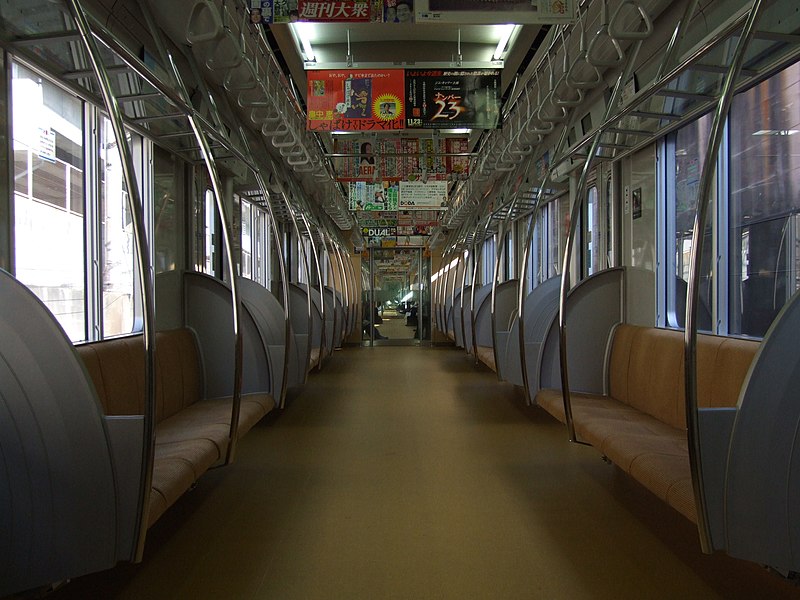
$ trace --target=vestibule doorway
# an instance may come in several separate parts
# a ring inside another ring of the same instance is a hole
[[[430,258],[426,256],[422,248],[371,248],[363,279],[364,287],[362,295],[362,344],[375,346],[388,345],[421,345],[430,343],[431,330],[430,289]]]

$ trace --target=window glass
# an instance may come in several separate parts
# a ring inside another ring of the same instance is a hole
[[[206,189],[204,195],[204,216],[203,227],[204,253],[203,272],[210,275],[215,275],[215,265],[217,265],[216,254],[216,204],[214,194],[211,189]]]
[[[136,254],[131,210],[127,188],[124,181],[121,159],[111,123],[106,117],[100,117],[99,163],[103,168],[99,171],[100,196],[100,256],[104,337],[129,333],[137,329],[135,298],[137,286]],[[132,143],[128,133],[126,143]]]
[[[800,232],[798,228],[800,211],[800,124],[800,64],[795,64],[746,92],[736,96],[733,102],[730,123],[730,143],[729,276],[728,285],[730,333],[763,336],[780,309],[797,288],[800,269]]]
[[[270,282],[267,269],[267,258],[269,250],[269,233],[267,217],[267,213],[260,209],[253,207],[252,212],[252,220],[251,224],[255,242],[253,250],[253,264],[254,280],[265,287],[270,287]]]
[[[485,240],[482,248],[481,271],[477,280],[478,285],[482,285],[491,284],[493,279],[496,256],[496,237],[493,236]]]
[[[182,161],[159,147],[154,147],[153,152],[154,209],[155,253],[154,265],[156,273],[171,271],[178,269],[179,247],[179,181]]]
[[[510,280],[516,278],[515,253],[515,228],[513,225],[509,230],[505,238],[506,242],[505,250],[503,255],[504,257],[504,272],[503,274],[504,280]]]
[[[73,341],[85,340],[87,336],[86,315],[85,238],[82,147],[84,131],[82,102],[21,65],[12,63],[12,100],[13,148],[15,163],[14,203],[15,273],[48,307]]]
[[[585,255],[586,275],[592,275],[603,268],[600,246],[601,234],[600,205],[597,186],[592,184],[587,191],[586,208],[586,229],[584,238],[585,250]]]
[[[713,117],[709,114],[679,129],[670,139],[669,149],[674,167],[673,177],[667,177],[675,182],[674,191],[669,195],[671,220],[674,224],[674,250],[669,259],[673,264],[671,271],[673,280],[667,284],[668,298],[669,325],[681,328],[685,326],[685,317],[687,286],[689,273],[693,231],[700,180],[704,165],[709,133]],[[698,329],[706,331],[711,331],[712,284],[711,259],[713,248],[709,224],[704,243],[705,252],[702,258],[698,313]]]
[[[607,177],[605,189],[605,247],[606,261],[605,268],[610,268],[616,265],[614,254],[614,233],[613,229],[614,209],[614,198],[612,181],[612,177]]]
[[[253,250],[254,240],[252,232],[251,203],[243,199],[241,201],[241,273],[243,277],[250,279],[254,279],[253,268]]]

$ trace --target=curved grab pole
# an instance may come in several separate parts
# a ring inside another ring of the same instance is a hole
[[[696,214],[694,224],[687,291],[686,325],[685,330],[685,402],[689,456],[701,547],[704,553],[711,553],[713,549],[707,513],[707,501],[702,483],[703,479],[699,422],[699,408],[697,394],[697,308],[699,301],[699,285],[704,237],[703,233],[707,219],[708,206],[712,189],[717,156],[724,133],[724,127],[734,95],[736,79],[741,69],[746,50],[755,32],[755,26],[760,16],[763,5],[763,0],[754,0],[734,51],[733,58],[722,87],[708,140],[706,158],[698,190]]]
[[[211,181],[216,207],[221,220],[223,245],[229,275],[232,305],[232,322],[234,337],[234,366],[231,417],[228,446],[225,459],[225,465],[233,462],[238,439],[238,428],[241,404],[241,396],[243,369],[243,342],[240,321],[242,309],[241,295],[239,294],[233,250],[232,222],[224,199],[221,181],[207,135],[199,124],[194,112],[186,115],[199,147]],[[142,10],[163,62],[169,65],[169,71],[179,96],[184,103],[191,106],[190,97],[172,53],[167,49],[158,27],[149,9],[144,6]],[[221,127],[221,120],[215,102],[200,76],[198,80],[209,103],[211,113],[218,127]]]
[[[500,269],[501,264],[506,245],[505,241],[511,230],[512,225],[511,216],[519,198],[519,190],[513,199],[507,215],[501,227],[502,234],[498,236],[498,242],[500,247],[497,249],[493,273],[490,307],[492,334],[492,345],[496,371],[499,380],[501,377],[500,364],[496,342],[497,338],[496,298],[497,286],[499,285]],[[530,169],[530,158],[524,170]],[[518,281],[521,278],[517,276]]]
[[[576,233],[576,225],[579,221],[590,169],[596,156],[600,141],[605,129],[600,127],[595,133],[585,162],[582,168],[570,219],[570,226],[564,251],[559,298],[559,351],[562,391],[562,395],[570,441],[578,442],[575,433],[569,386],[567,344],[566,301],[572,252]],[[633,44],[630,50],[625,67],[620,73],[605,111],[603,122],[608,119],[616,108],[625,84],[633,73],[634,65],[642,44],[641,39]]]
[[[234,458],[238,437],[238,428],[241,400],[243,361],[243,343],[240,319],[242,308],[241,297],[239,293],[233,252],[231,227],[232,223],[222,193],[221,181],[208,139],[204,132],[198,125],[193,116],[188,116],[190,123],[201,149],[207,168],[209,172],[219,214],[222,222],[222,235],[229,275],[233,308],[233,328],[235,343],[234,383],[230,435],[230,440],[226,454],[226,464],[230,464]]]
[[[304,375],[304,384],[307,379],[311,357],[311,350],[313,339],[313,302],[311,296],[310,282],[311,278],[310,276],[311,272],[305,246],[302,242],[302,236],[296,219],[294,207],[289,200],[286,190],[282,188],[282,192],[288,211],[302,259],[302,263],[307,282],[306,302],[307,310],[308,332],[308,340],[306,346],[306,355],[302,367]]]
[[[470,343],[474,360],[476,364],[479,362],[477,350],[477,338],[475,329],[475,301],[477,278],[479,272],[483,266],[484,258],[484,250],[486,243],[489,226],[491,222],[491,211],[487,216],[486,223],[483,229],[483,233],[480,243],[480,251],[476,252],[477,255],[472,275],[472,281],[470,298],[469,313],[471,338]],[[462,313],[462,326],[464,326],[463,311]],[[467,342],[465,338],[465,351]],[[478,242],[474,246],[478,248]]]
[[[527,363],[525,343],[525,322],[524,307],[526,296],[526,285],[527,265],[530,259],[531,245],[536,224],[536,220],[542,206],[546,188],[552,177],[557,160],[560,160],[568,139],[568,133],[576,118],[577,111],[573,111],[569,125],[563,128],[554,155],[553,165],[546,173],[540,184],[533,210],[531,214],[531,222],[526,235],[521,263],[519,267],[520,281],[517,299],[517,306],[519,329],[519,346],[523,386],[527,404],[533,404],[535,393],[531,388],[527,370]]]
[[[340,283],[342,287],[342,307],[343,313],[342,336],[342,345],[349,335],[351,324],[351,303],[352,295],[350,277],[350,272],[341,245],[330,233],[326,232],[332,249],[336,256],[338,265],[341,270],[339,275]]]
[[[289,374],[289,365],[291,360],[292,348],[294,343],[291,326],[291,311],[289,295],[289,284],[287,276],[285,257],[282,246],[280,242],[281,238],[267,186],[259,170],[253,170],[256,182],[264,197],[275,246],[281,281],[284,318],[285,327],[284,332],[284,357],[281,396],[277,400],[279,408],[285,408]],[[244,130],[240,127],[239,131],[240,137],[247,152],[252,155],[252,151],[248,142]]]
[[[149,501],[152,484],[155,438],[155,332],[154,318],[155,308],[153,273],[145,224],[144,207],[136,178],[130,146],[124,142],[126,136],[120,108],[91,30],[88,19],[79,0],[68,0],[67,4],[80,35],[98,82],[106,109],[109,114],[116,139],[123,141],[117,144],[121,158],[124,180],[127,187],[137,256],[138,275],[141,283],[143,308],[143,339],[145,355],[145,393],[142,461],[140,475],[140,484],[137,505],[133,553],[133,560],[137,562],[142,560],[148,521]]]
[[[333,282],[332,289],[333,320],[332,337],[330,341],[331,351],[335,350],[336,336],[337,328],[339,324],[338,314],[336,309],[337,303],[336,285],[337,277],[327,240],[327,235],[323,232],[321,227],[317,228],[321,238],[320,247],[320,252],[324,254],[327,266]],[[321,286],[324,289],[324,281]]]
[[[347,313],[346,309],[348,297],[347,285],[345,280],[344,273],[345,268],[338,251],[336,243],[327,231],[323,231],[323,234],[327,240],[326,247],[329,257],[333,256],[333,259],[329,258],[332,266],[335,258],[336,269],[332,269],[332,275],[336,286],[337,281],[339,288],[334,287],[341,293],[342,321],[340,325],[342,333],[342,342],[347,325]],[[334,294],[334,307],[336,304],[337,296]]]
[[[446,288],[447,275],[449,270],[448,266],[451,259],[450,257],[452,252],[451,246],[448,246],[443,249],[441,262],[440,266],[439,275],[433,284],[434,288],[434,308],[438,316],[436,324],[439,330],[445,329],[443,332],[446,336],[446,324],[445,308],[444,306],[446,298],[444,291]]]
[[[313,258],[313,264],[317,274],[320,297],[321,327],[321,336],[320,359],[317,366],[317,370],[321,370],[324,356],[323,352],[327,345],[327,335],[324,285],[321,266],[318,252],[309,220],[304,212],[301,212],[300,216],[305,226],[308,233],[311,246],[311,254]],[[310,293],[311,282],[309,278],[309,295]],[[335,313],[334,315],[334,325],[335,323]]]
[[[469,280],[472,281],[474,277],[474,273],[476,266],[475,250],[476,244],[473,239],[473,243],[471,249],[467,249],[467,255],[465,259],[464,269],[462,273],[461,286],[461,292],[459,298],[459,311],[461,322],[461,326],[462,342],[466,351],[467,346],[466,335],[466,329],[464,323],[464,293],[468,279],[467,271],[471,260],[471,266],[472,272],[469,276]]]

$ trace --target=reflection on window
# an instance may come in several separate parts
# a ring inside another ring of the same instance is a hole
[[[215,233],[216,223],[216,205],[213,191],[209,188],[204,186],[204,182],[198,177],[196,192],[194,196],[192,225],[193,229],[193,246],[194,270],[213,276],[215,272],[216,258],[216,237]]]
[[[492,283],[494,275],[494,269],[496,257],[496,237],[493,236],[486,239],[482,246],[481,269],[477,283],[480,285],[486,285]]]
[[[179,250],[179,236],[178,225],[179,213],[177,205],[179,194],[178,189],[179,173],[181,169],[180,162],[166,151],[158,147],[154,147],[153,153],[154,207],[154,231],[155,255],[154,265],[156,273],[161,273],[177,269]]]
[[[515,231],[513,227],[508,232],[505,239],[504,262],[503,280],[507,281],[516,278],[515,253]]]
[[[591,275],[597,272],[603,268],[602,261],[602,254],[600,248],[601,231],[600,208],[597,185],[592,185],[587,192],[586,217],[586,227],[584,240],[585,246],[585,253],[586,275]]]
[[[730,132],[731,137],[729,255],[729,329],[731,333],[762,337],[780,309],[797,288],[800,269],[800,231],[798,227],[800,216],[800,119],[800,64],[795,64],[734,99],[731,113]]]
[[[83,159],[82,152],[84,130],[82,102],[21,65],[12,63],[13,142],[15,182],[14,191],[16,276],[32,290],[48,307],[73,341],[85,340],[87,336],[84,231]]]
[[[674,253],[670,258],[673,264],[674,279],[669,286],[668,311],[670,315],[669,326],[683,328],[685,323],[686,296],[692,246],[692,238],[700,180],[705,160],[705,155],[713,115],[707,115],[678,130],[669,140],[669,145],[674,171],[671,175],[675,183],[674,193],[670,196],[671,204],[671,214],[675,229]],[[704,244],[705,251],[702,259],[700,293],[698,309],[698,329],[706,331],[711,331],[712,278],[710,269],[712,252],[711,233],[709,229]]]
[[[246,278],[253,279],[253,244],[254,240],[252,232],[251,203],[243,199],[241,201],[241,275]]]
[[[110,120],[103,118],[100,125],[99,163],[103,168],[100,173],[100,235],[103,312],[103,336],[120,335],[134,331],[135,312],[134,297],[136,286],[135,249],[131,214],[127,189],[124,182],[121,159]]]

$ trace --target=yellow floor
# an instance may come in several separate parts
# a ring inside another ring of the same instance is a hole
[[[600,458],[592,448],[568,444],[564,427],[540,410],[522,407],[518,389],[497,382],[493,374],[453,348],[383,347],[339,350],[281,413],[256,426],[240,444],[236,464],[204,475],[196,489],[173,506],[150,532],[144,562],[76,580],[52,598],[208,599],[458,599],[781,598],[800,597],[800,591],[757,566],[720,555],[701,555],[694,526]]]

